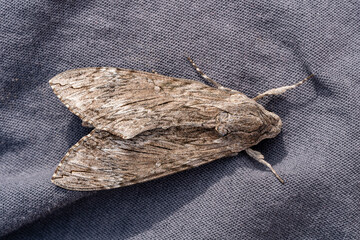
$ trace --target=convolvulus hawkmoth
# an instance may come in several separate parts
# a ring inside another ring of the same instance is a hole
[[[268,95],[278,95],[307,81],[313,74],[297,84],[270,90],[251,99],[242,93],[223,87],[205,75],[189,57],[189,60],[198,72],[215,87],[208,86],[197,81],[175,78],[152,73],[108,67],[87,68],[71,70],[59,74],[50,80],[50,84],[55,93],[68,109],[81,118],[84,124],[95,128],[92,132],[70,148],[58,166],[52,178],[53,183],[66,189],[84,191],[116,188],[154,179],[197,166],[227,156],[233,156],[244,150],[252,157],[269,168],[282,183],[284,182],[269,163],[265,161],[262,154],[250,148],[266,138],[273,138],[281,132],[282,122],[277,115],[268,111],[256,101]]]

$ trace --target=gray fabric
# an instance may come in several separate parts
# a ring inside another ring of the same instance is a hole
[[[0,235],[7,239],[240,239],[359,239],[359,201],[360,197],[359,164],[359,84],[360,68],[359,3],[353,1],[188,1],[23,1],[0,1],[0,7],[0,78]],[[271,88],[295,83],[313,72],[317,77],[304,85],[279,97],[270,97],[262,101],[265,107],[279,115],[284,124],[282,133],[276,138],[264,141],[256,147],[288,183],[281,185],[268,169],[241,153],[236,157],[219,160],[204,166],[157,180],[120,189],[89,193],[68,191],[51,184],[50,177],[66,150],[89,131],[54,95],[48,84],[49,79],[60,72],[74,68],[94,66],[113,66],[148,71],[155,70],[163,75],[202,80],[185,58],[185,54],[190,54],[203,71],[223,85],[240,91],[252,97]]]

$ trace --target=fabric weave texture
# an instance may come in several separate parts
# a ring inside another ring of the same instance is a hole
[[[0,0],[0,238],[7,239],[360,239],[360,154],[359,107],[360,97],[360,7],[357,1],[213,1],[103,1]],[[218,160],[203,166],[149,182],[112,190],[95,192],[68,191],[51,184],[50,179],[57,165],[69,148],[91,130],[81,126],[81,120],[69,111],[52,92],[48,82],[56,74],[74,68],[97,66],[111,66],[159,73],[165,75],[203,81],[185,58],[188,54],[206,74],[224,86],[240,91],[251,97],[272,88],[293,84],[312,73],[317,76],[305,84],[280,96],[267,98],[261,101],[265,108],[278,114],[284,123],[282,133],[274,139],[265,140],[255,147],[287,182],[282,186],[269,170],[242,153],[235,157]]]

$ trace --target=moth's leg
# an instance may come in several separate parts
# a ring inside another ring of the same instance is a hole
[[[187,57],[187,58],[198,73],[206,80],[211,83],[215,86],[220,89],[224,88],[224,87],[215,81],[210,78],[200,70],[190,57]]]
[[[268,167],[276,177],[282,184],[284,184],[284,180],[280,177],[269,163],[264,160],[264,156],[259,152],[249,148],[245,150],[248,155],[257,161]]]
[[[159,74],[154,70],[152,70],[152,73],[157,74]]]
[[[280,87],[280,88],[271,89],[261,94],[252,99],[256,101],[266,96],[273,95],[279,95],[287,91],[288,90],[295,88],[301,85],[314,76],[313,74],[312,74],[308,76],[308,77],[301,81],[293,85],[289,86]]]

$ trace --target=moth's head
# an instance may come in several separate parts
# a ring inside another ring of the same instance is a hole
[[[235,135],[239,137],[239,139],[244,139],[246,143],[254,145],[264,139],[268,138],[272,138],[276,136],[281,132],[282,122],[279,116],[274,113],[267,111],[264,107],[251,99],[246,100],[248,101],[244,101],[239,104],[233,109],[228,109],[228,111],[224,111],[219,114],[216,119],[217,123],[216,129],[219,133],[219,134],[224,136],[230,134]]]

